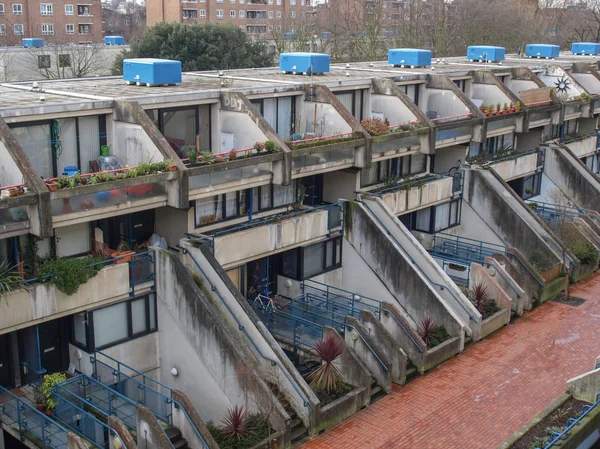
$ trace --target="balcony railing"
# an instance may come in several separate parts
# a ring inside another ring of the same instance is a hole
[[[445,140],[454,139],[469,138],[472,134],[472,126],[465,126],[467,127],[462,127],[443,130],[436,130],[436,142],[445,141]]]
[[[245,167],[229,169],[202,174],[189,177],[189,188],[190,190],[212,186],[261,176],[270,176],[272,172],[272,165],[270,162],[256,165],[250,165]]]
[[[439,117],[431,118],[431,122],[435,124],[435,125],[439,125],[443,124],[450,123],[462,120],[469,119],[472,117],[472,113],[468,113],[466,114],[462,114],[453,116]]]
[[[297,150],[319,146],[339,144],[351,141],[363,139],[362,133],[350,132],[348,133],[343,133],[326,136],[295,140],[287,140],[286,143],[291,150]]]

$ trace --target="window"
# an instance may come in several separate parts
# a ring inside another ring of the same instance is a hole
[[[6,35],[6,25],[4,24],[0,24],[0,36],[2,36]]]
[[[277,25],[277,31],[280,32],[281,32],[281,25]]]
[[[64,67],[70,67],[71,65],[71,59],[69,54],[59,54],[59,67],[63,68]]]
[[[301,0],[300,3],[301,6],[305,6],[305,0]]]
[[[267,26],[268,32],[273,32],[273,27],[272,25],[269,25]]]
[[[273,5],[273,0],[268,0],[268,4],[271,5]]]
[[[15,36],[16,35],[23,35],[24,31],[24,26],[21,24],[15,24],[13,27]]]
[[[5,10],[4,8],[4,4],[0,4],[0,15],[4,15]]]
[[[292,19],[296,18],[296,11],[291,11],[291,17]]]
[[[151,333],[157,331],[157,318],[156,299],[154,294],[147,295],[85,313],[74,314],[72,325],[72,343],[90,352],[96,349],[107,348]]]
[[[296,0],[290,0],[290,5],[295,6],[296,4]]]
[[[276,0],[276,3],[279,7],[281,4],[281,0]]]
[[[42,35],[46,35],[46,36],[50,35],[54,35],[54,25],[52,24],[42,24],[41,29],[42,27]]]
[[[245,10],[239,10],[239,18],[241,19],[245,18]]]
[[[219,19],[223,19],[224,15],[224,14],[222,9],[217,9],[216,12],[216,18]]]
[[[282,15],[281,11],[276,11],[276,17],[277,19],[281,19]],[[280,27],[278,27],[278,31],[280,31]]]
[[[80,34],[89,34],[90,32],[90,25],[88,24],[79,24],[79,29],[78,27],[79,33]]]
[[[460,224],[461,210],[461,200],[459,199],[436,206],[429,207],[412,213],[412,221],[414,230],[432,234]]]
[[[216,3],[223,3],[223,0],[216,0]]]
[[[505,149],[512,148],[514,143],[514,138],[512,133],[509,134],[501,135],[493,137],[487,138],[485,143],[485,147],[489,153],[494,154],[498,151]]]
[[[183,12],[183,18],[186,19],[196,19],[197,17],[197,10],[193,9],[184,9]]]
[[[236,17],[236,11],[234,10],[230,10],[230,19],[235,19]]]
[[[286,97],[268,98],[252,100],[252,104],[278,134],[284,140],[289,138],[294,132],[296,105],[296,97]]]
[[[269,19],[273,19],[273,11],[268,11],[268,17]]]
[[[577,130],[577,128],[578,120],[574,119],[575,120],[569,120],[564,122],[564,125],[563,136],[566,136],[576,134]]]
[[[47,3],[41,3],[40,6],[41,15],[46,16],[54,15],[53,14],[53,4]]]
[[[236,0],[230,0],[230,4],[235,4],[236,2]]]
[[[459,80],[453,80],[454,84],[464,93],[466,92],[466,79],[463,79]]]
[[[91,10],[91,5],[78,5],[78,15],[81,16],[90,16],[92,15]]]
[[[66,34],[74,34],[74,24],[66,24]]]
[[[537,173],[525,178],[520,178],[509,181],[508,185],[524,200],[534,197],[540,194],[542,177],[542,173]]]
[[[363,118],[363,102],[364,92],[361,88],[360,90],[344,91],[339,92],[335,92],[335,95],[340,102],[345,106],[347,110],[351,112],[354,117],[360,122]]]
[[[206,10],[202,9],[199,12],[200,19],[201,18],[206,18]]]
[[[13,15],[22,15],[22,4],[14,4],[12,5]]]
[[[245,3],[245,0],[239,0],[239,4],[241,5]]]
[[[341,267],[342,237],[338,237],[302,248],[302,278],[306,279]]]
[[[427,170],[427,156],[421,153],[417,153],[412,155],[382,161],[374,162],[370,169],[361,169],[361,187],[366,187],[382,183],[387,179],[394,178],[401,179],[410,176],[426,172]]]
[[[50,55],[38,55],[38,68],[42,69],[46,69],[50,68],[51,64]]]

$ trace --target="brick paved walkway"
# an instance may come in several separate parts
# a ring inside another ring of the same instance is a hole
[[[583,305],[576,307],[548,302],[529,313],[425,375],[411,381],[404,387],[395,386],[392,393],[356,415],[301,446],[302,449],[392,449],[494,449],[543,409],[565,392],[566,380],[593,368],[595,358],[600,355],[600,274],[573,288],[572,294],[587,299]]]

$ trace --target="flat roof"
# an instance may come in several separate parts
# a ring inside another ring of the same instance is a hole
[[[160,104],[172,102],[216,101],[222,89],[240,90],[249,95],[254,95],[303,90],[306,84],[314,83],[327,85],[333,91],[368,83],[371,78],[378,77],[392,78],[398,81],[418,81],[428,74],[443,74],[456,77],[468,76],[470,71],[486,69],[499,73],[505,68],[507,72],[512,68],[527,67],[535,71],[540,71],[551,65],[567,68],[575,62],[586,62],[597,64],[599,57],[574,55],[570,52],[562,52],[558,58],[550,60],[544,59],[520,58],[513,54],[507,55],[507,59],[501,63],[489,63],[469,62],[466,57],[434,58],[431,68],[409,68],[391,67],[386,61],[358,62],[343,64],[331,64],[331,72],[312,76],[282,74],[277,67],[184,73],[180,84],[173,86],[156,86],[152,87],[127,85],[121,77],[98,77],[64,80],[37,81],[38,89],[33,88],[35,82],[0,83],[0,109],[52,105],[56,106],[62,103],[80,103],[121,99],[137,100],[144,106],[155,103]],[[46,101],[39,100],[42,95]]]

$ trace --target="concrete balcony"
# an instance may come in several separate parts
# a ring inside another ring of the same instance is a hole
[[[342,223],[341,206],[335,204],[273,216],[247,223],[236,227],[221,229],[209,235],[196,235],[196,237],[206,241],[212,246],[214,255],[225,270],[235,265],[306,244],[325,238],[337,229],[341,229]]]
[[[442,175],[426,175],[420,178],[416,178],[402,183],[397,186],[372,193],[372,195],[380,197],[394,215],[401,215],[405,213],[447,201],[461,195],[462,188],[462,178],[460,173],[455,173],[454,176]]]
[[[538,151],[534,151],[521,154],[518,154],[501,159],[497,161],[492,161],[490,164],[494,171],[506,181],[526,176],[534,173],[543,167],[543,153]]]
[[[597,133],[592,133],[587,135],[574,138],[575,139],[563,141],[563,144],[578,158],[582,158],[594,154],[597,150],[597,145],[598,137]]]
[[[286,142],[292,151],[292,177],[299,177],[352,167],[355,161],[355,152],[357,148],[364,147],[365,143],[364,135],[357,133],[352,132],[344,134],[336,135],[326,137],[305,139],[293,142],[289,141]]]
[[[436,130],[436,141],[435,145],[436,149],[466,143],[470,141],[473,135],[473,126],[462,126],[454,128],[440,130]]]
[[[51,282],[37,283],[37,279],[26,281],[27,288],[17,287],[12,291],[4,296],[0,302],[0,334],[12,331],[24,327],[91,309],[128,297],[133,291],[138,292],[147,290],[154,283],[154,266],[152,253],[143,253],[133,257],[128,263],[111,263],[103,268],[92,278],[86,283],[79,286],[79,290],[75,294],[69,295],[61,291]]]
[[[31,226],[30,217],[38,215],[34,212],[37,210],[38,196],[30,193],[26,193],[19,196],[0,199],[0,238],[6,238],[29,233]]]

